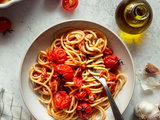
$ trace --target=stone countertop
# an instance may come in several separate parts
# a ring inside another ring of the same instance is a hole
[[[87,20],[91,21],[96,22],[110,29],[116,33],[121,37],[119,30],[116,24],[114,15],[117,6],[121,0],[110,0],[112,1],[104,0],[79,0],[79,4],[77,8],[73,11],[68,11],[64,10],[61,4],[61,0],[23,0],[23,1],[15,4],[7,8],[0,9],[0,16],[6,17],[10,19],[12,23],[12,29],[14,30],[11,34],[7,33],[4,37],[1,33],[0,36],[0,64],[1,62],[0,69],[0,84],[16,98],[22,105],[25,109],[25,106],[20,93],[19,85],[19,81],[20,69],[23,58],[27,50],[32,43],[36,38],[39,35],[44,31],[50,27],[58,23],[62,22],[66,20],[76,19]],[[135,73],[137,73],[140,69],[144,69],[144,66],[149,62],[157,66],[160,66],[160,61],[159,63],[160,55],[160,39],[159,41],[160,21],[159,13],[160,5],[160,0],[147,0],[151,6],[153,10],[153,20],[151,25],[147,31],[142,35],[139,41],[135,39],[131,39],[131,42],[125,40],[125,38],[122,38],[127,46],[132,55],[135,67]],[[159,93],[160,87],[156,87],[155,91],[145,91],[143,90],[137,77],[136,76],[136,81],[134,93],[132,98],[127,108],[123,114],[125,120],[135,120],[136,118],[133,113],[133,109],[135,104],[143,100],[147,100],[156,103],[160,102]]]

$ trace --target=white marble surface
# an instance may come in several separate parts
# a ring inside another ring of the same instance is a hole
[[[12,22],[12,28],[14,31],[13,33],[9,33],[4,36],[0,33],[0,84],[8,91],[25,107],[20,93],[19,86],[19,76],[21,64],[24,56],[28,48],[38,35],[40,35],[43,31],[56,24],[63,21],[73,19],[78,19],[89,20],[95,22],[97,22],[102,25],[109,28],[115,32],[119,35],[119,31],[115,21],[114,13],[115,15],[115,10],[117,6],[121,0],[79,0],[79,4],[75,11],[67,11],[63,9],[61,4],[61,0],[24,0],[21,2],[13,5],[9,7],[4,9],[0,9],[0,15],[9,18]],[[144,34],[141,39],[138,43],[131,43],[125,42],[130,51],[133,58],[134,63],[135,67],[135,71],[136,73],[139,69],[143,69],[147,62],[151,62],[160,68],[160,61],[159,63],[160,55],[160,38],[159,40],[160,22],[159,12],[160,6],[160,0],[147,0],[150,4],[153,10],[153,20],[151,25],[147,31]],[[125,120],[135,120],[136,118],[133,113],[133,109],[136,103],[141,101],[146,100],[156,103],[160,102],[160,97],[159,93],[160,87],[157,87],[153,92],[149,91],[143,91],[143,90],[137,77],[136,76],[136,81],[134,93],[129,105],[126,110],[123,114]]]

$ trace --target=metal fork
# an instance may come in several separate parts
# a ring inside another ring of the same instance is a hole
[[[104,88],[106,92],[111,106],[113,113],[113,114],[115,118],[115,120],[124,120],[121,113],[120,112],[114,100],[110,91],[106,82],[105,78],[101,77],[100,79],[99,76],[92,76],[95,78],[99,81],[100,81]]]
[[[99,76],[97,76],[93,75],[93,77],[97,79],[99,81],[100,81],[104,88],[107,94],[110,104],[111,108],[112,108],[113,114],[115,118],[115,120],[124,120],[121,113],[120,112],[114,100],[110,91],[106,82],[105,78],[101,77],[100,79]],[[90,71],[95,72],[101,72],[99,71],[94,70],[96,69],[91,68],[90,67]],[[85,48],[86,50],[86,45],[87,43],[85,40],[84,44],[85,42],[84,46],[85,44]],[[89,58],[88,54],[87,53],[86,56],[88,60]]]

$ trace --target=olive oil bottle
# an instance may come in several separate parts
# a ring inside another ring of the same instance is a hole
[[[121,30],[127,33],[132,34],[139,34],[145,31],[150,25],[151,24],[153,15],[152,10],[149,4],[146,0],[122,0],[122,1],[118,6],[116,10],[115,16],[117,25],[118,25]]]

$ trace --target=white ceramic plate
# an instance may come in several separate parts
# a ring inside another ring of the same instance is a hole
[[[22,65],[20,77],[20,87],[22,96],[26,105],[28,109],[33,115],[37,120],[54,120],[47,113],[46,109],[38,100],[39,95],[34,92],[33,89],[33,85],[32,87],[31,82],[29,79],[29,71],[32,66],[36,61],[37,55],[40,50],[44,50],[49,46],[50,46],[53,39],[53,36],[55,32],[61,29],[68,27],[73,27],[81,29],[96,29],[103,32],[107,37],[108,39],[108,43],[109,47],[113,49],[114,53],[126,64],[121,67],[121,71],[126,75],[127,79],[127,81],[123,88],[118,95],[115,100],[119,108],[121,113],[123,113],[129,103],[133,93],[135,83],[135,79],[134,68],[132,58],[129,51],[126,46],[119,37],[112,32],[108,29],[98,24],[92,22],[86,21],[80,21],[76,20],[78,21],[69,21],[61,23],[50,28],[44,32],[35,40],[26,53]],[[110,120],[114,120],[114,118],[110,107],[106,112],[106,119]]]
[[[22,1],[23,0],[11,0],[7,2],[6,3],[0,4],[0,8],[4,8],[9,7],[9,6],[18,2]]]

